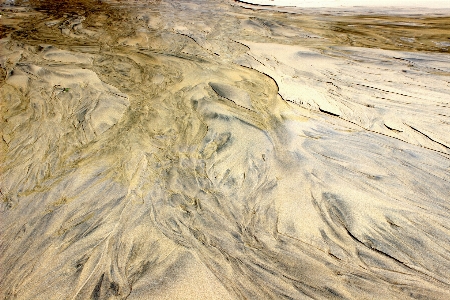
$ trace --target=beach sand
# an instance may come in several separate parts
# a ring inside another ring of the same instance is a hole
[[[0,299],[450,299],[450,141],[450,15],[439,9],[425,13],[415,9],[269,7],[233,1],[180,0],[172,1],[29,1],[2,1],[0,41],[0,152]]]
[[[334,8],[341,7],[363,7],[372,8],[389,7],[393,8],[395,7],[403,9],[406,8],[435,8],[439,9],[446,8],[450,8],[450,3],[445,0],[435,0],[431,1],[419,0],[366,0],[364,1],[358,0],[290,0],[247,0],[243,2],[255,5],[285,6],[296,7],[312,7],[319,8],[330,7]]]

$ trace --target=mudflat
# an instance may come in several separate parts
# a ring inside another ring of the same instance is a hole
[[[0,24],[0,197],[0,298],[9,299],[450,299],[450,14],[445,10],[351,8],[313,8],[264,6],[234,1],[197,0],[153,1],[2,1]]]

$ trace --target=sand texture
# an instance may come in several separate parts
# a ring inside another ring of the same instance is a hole
[[[450,299],[450,18],[446,13],[424,14],[393,11],[314,9],[268,7],[233,1],[206,0],[110,1],[28,1],[2,1],[0,40],[0,299],[402,299]]]

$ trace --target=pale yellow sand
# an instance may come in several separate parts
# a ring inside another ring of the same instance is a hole
[[[293,10],[289,14],[270,8],[250,7],[233,1],[75,1],[63,4],[58,1],[33,1],[1,6],[0,72],[1,127],[0,299],[450,299],[450,106],[449,16],[380,15],[307,10],[308,14]]]

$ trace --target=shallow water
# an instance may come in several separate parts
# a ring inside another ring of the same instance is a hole
[[[4,3],[1,8],[1,163],[0,296],[6,299],[281,299],[418,299],[444,299],[450,297],[450,227],[450,146],[449,131],[450,57],[448,53],[449,15],[379,15],[372,13],[313,10],[285,12],[227,1],[19,1]]]

